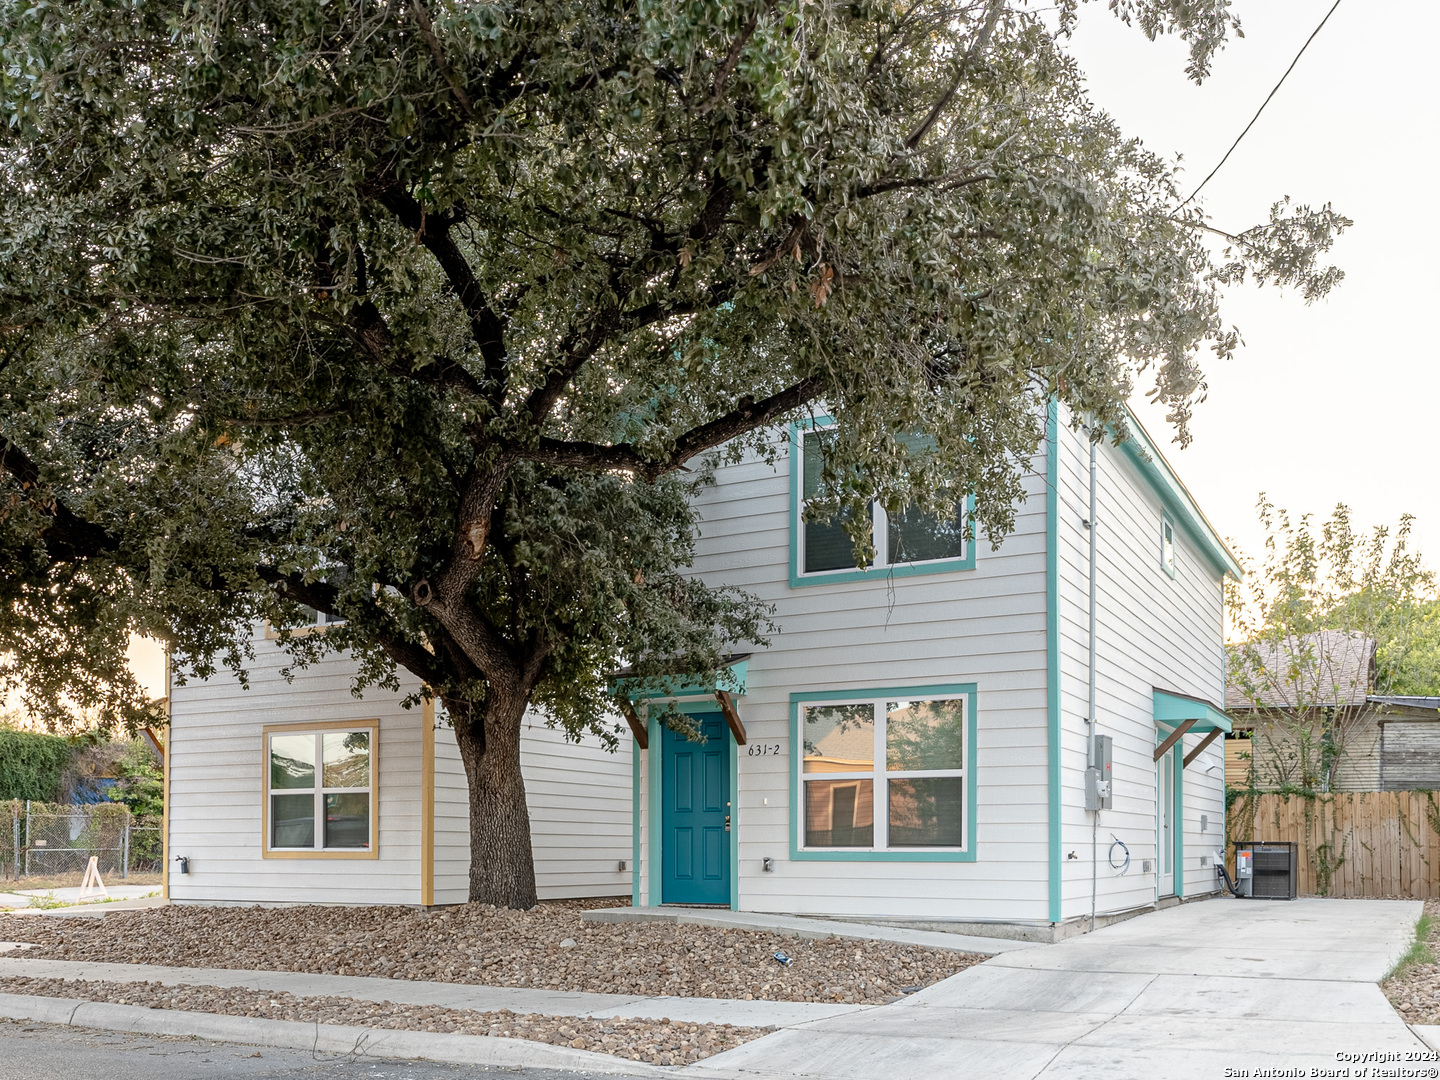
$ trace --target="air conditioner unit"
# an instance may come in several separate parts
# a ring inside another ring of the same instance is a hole
[[[1268,842],[1247,841],[1236,843],[1236,894],[1249,898],[1294,900],[1297,895],[1298,860],[1297,844],[1293,842]]]

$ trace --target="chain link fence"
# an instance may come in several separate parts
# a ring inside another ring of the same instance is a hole
[[[125,880],[132,873],[158,873],[162,863],[162,836],[159,820],[135,816],[122,804],[98,804],[79,806],[16,800],[8,804],[9,815],[2,814],[5,804],[0,803],[0,879],[53,878],[83,873],[93,855],[103,877]]]

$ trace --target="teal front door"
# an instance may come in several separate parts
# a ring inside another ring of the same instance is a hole
[[[707,741],[698,744],[667,728],[662,729],[661,903],[723,905],[730,904],[730,757],[728,728],[719,710],[690,714]]]

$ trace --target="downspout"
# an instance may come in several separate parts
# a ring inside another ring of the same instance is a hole
[[[1087,765],[1092,768],[1098,768],[1096,734],[1097,691],[1097,657],[1096,634],[1097,612],[1097,555],[1096,532],[1097,486],[1097,446],[1092,430],[1090,445],[1089,512],[1087,524],[1089,535],[1089,561],[1088,572],[1089,594],[1088,625],[1088,662]],[[1092,885],[1091,930],[1095,930],[1098,886],[1098,824],[1100,812],[1097,804],[1092,816]]]

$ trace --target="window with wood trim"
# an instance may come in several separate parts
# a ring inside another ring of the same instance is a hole
[[[375,746],[377,730],[373,725],[329,726],[314,730],[292,729],[270,730],[265,733],[266,799],[266,851],[275,853],[334,852],[367,853],[373,851],[375,820]]]

